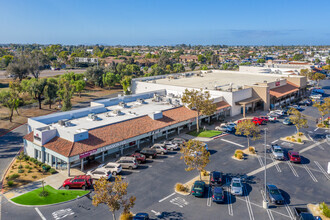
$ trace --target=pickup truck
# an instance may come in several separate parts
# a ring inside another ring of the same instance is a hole
[[[293,213],[296,220],[315,220],[314,216],[309,212],[308,208],[294,207],[293,209]]]

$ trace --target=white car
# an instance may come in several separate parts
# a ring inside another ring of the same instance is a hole
[[[102,177],[106,178],[108,181],[112,177],[112,173],[108,170],[107,170],[102,167],[103,168],[96,168],[95,170],[89,171],[88,170],[87,175],[89,175],[94,179],[100,179]]]
[[[243,194],[243,186],[241,180],[241,178],[232,178],[232,180],[230,186],[230,191],[232,195],[237,195],[242,196]]]
[[[229,127],[224,123],[223,123],[219,126],[217,126],[216,125],[215,130],[220,131],[224,131],[225,132],[229,130]]]
[[[166,149],[171,151],[179,149],[178,148],[178,144],[176,144],[170,141],[164,141],[164,145]]]
[[[111,172],[113,174],[111,175],[116,175],[122,171],[122,166],[119,164],[114,162],[110,162],[106,164],[101,166],[103,168]]]
[[[277,121],[277,117],[279,116],[271,114],[268,116],[268,120],[271,122],[273,122]]]

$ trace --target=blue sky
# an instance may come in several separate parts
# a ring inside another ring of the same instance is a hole
[[[294,45],[298,44],[311,45],[330,44],[330,21],[329,23],[330,0],[262,0],[129,0],[28,0],[0,0],[0,43],[34,43],[47,44],[51,43],[70,44],[143,45],[153,45],[198,44],[206,45],[215,44],[238,45]]]

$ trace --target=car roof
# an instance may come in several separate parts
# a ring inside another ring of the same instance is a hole
[[[196,180],[194,184],[205,184],[205,182],[203,181],[198,180],[197,182]]]
[[[268,188],[271,189],[278,189],[275,185],[269,184],[267,184]]]
[[[299,152],[294,151],[290,151],[288,152],[292,155],[299,155]]]
[[[278,145],[273,145],[273,148],[276,149],[280,149],[282,148]]]
[[[220,187],[214,187],[214,192],[215,192],[219,193],[223,191],[224,190]]]

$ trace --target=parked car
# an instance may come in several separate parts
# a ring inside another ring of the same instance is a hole
[[[270,120],[269,119],[268,116],[258,116],[260,117],[255,117],[253,118],[258,118],[259,119],[266,123]]]
[[[291,151],[288,152],[288,157],[290,161],[290,162],[301,163],[301,158],[299,154],[299,152]]]
[[[289,117],[287,118],[283,121],[284,126],[285,125],[292,125],[293,124]]]
[[[205,182],[203,181],[195,181],[193,185],[191,193],[196,197],[203,197],[205,188]]]
[[[148,213],[137,213],[133,218],[133,220],[149,220],[150,219]]]
[[[157,157],[157,153],[155,149],[147,148],[145,148],[143,149],[139,152],[149,158],[153,159]]]
[[[87,175],[89,175],[94,179],[100,179],[102,177],[106,178],[109,182],[110,180],[112,176],[112,175],[111,171],[106,169],[103,167],[100,168],[97,168],[91,171],[89,171],[88,170]]]
[[[278,115],[272,114],[271,113],[268,117],[269,122],[276,122],[277,120]]]
[[[298,103],[299,105],[310,106],[313,104],[312,100],[308,99],[304,100],[303,100]]]
[[[266,191],[267,196],[269,199],[269,200],[272,204],[279,205],[283,205],[284,203],[284,199],[281,193],[277,187],[275,185],[267,184],[266,189],[267,193]]]
[[[178,144],[174,143],[171,141],[164,141],[164,143],[163,143],[165,147],[166,150],[170,150],[171,151],[179,149],[178,148]]]
[[[69,178],[65,180],[62,186],[66,189],[75,188],[80,188],[84,190],[85,190],[93,185],[93,180],[90,175],[78,175],[80,176],[76,176],[73,178]]]
[[[233,122],[228,122],[226,125],[229,127],[233,129],[234,132],[236,129],[237,124]]]
[[[273,110],[275,111],[271,111],[270,113],[274,113],[280,115],[280,116],[284,116],[286,114],[285,110]]]
[[[182,138],[173,138],[171,141],[171,142],[180,146],[183,146],[185,144],[186,140]]]
[[[289,106],[289,109],[293,108],[299,111],[303,111],[305,109],[303,108],[298,105],[291,105],[293,106]]]
[[[212,171],[210,174],[210,186],[219,185],[221,185],[223,180],[222,173],[217,171]]]
[[[224,189],[223,191],[222,187],[213,187],[212,190],[212,201],[218,203],[223,203],[224,201]]]
[[[110,162],[108,163],[101,168],[104,168],[108,170],[114,175],[116,175],[122,171],[122,166],[120,164],[112,162]]]
[[[308,208],[294,207],[293,210],[293,214],[295,218],[295,220],[315,220],[314,216],[309,212]]]
[[[145,163],[146,163],[146,156],[140,153],[136,152],[127,156],[133,157],[135,158],[138,163],[138,164]]]
[[[273,157],[277,160],[284,160],[285,158],[284,159],[284,154],[282,148],[278,145],[276,144],[271,146],[271,150]]]
[[[159,154],[163,154],[162,155],[167,153],[168,152],[164,145],[165,144],[161,144],[157,143],[158,144],[154,144],[151,148],[152,149],[157,150],[155,151]]]
[[[224,123],[220,124],[220,125],[215,127],[215,130],[220,131],[227,132],[231,129],[233,128],[229,127]]]
[[[137,168],[137,166],[138,166],[135,158],[131,157],[122,157],[117,161],[115,162],[119,164],[124,168],[133,169]]]
[[[326,140],[330,145],[330,134],[329,134],[327,135],[326,136]]]
[[[232,178],[230,186],[230,191],[232,195],[236,195],[241,196],[243,195],[243,186],[241,180],[241,178]]]

